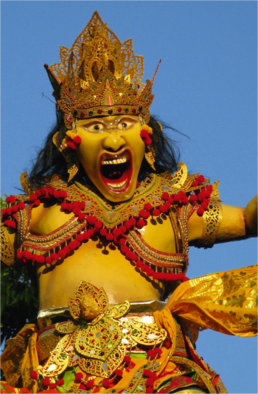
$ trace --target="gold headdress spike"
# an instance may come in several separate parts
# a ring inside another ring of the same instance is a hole
[[[45,65],[49,78],[54,89],[53,95],[57,101],[57,109],[62,111],[66,127],[70,129],[75,118],[80,119],[102,116],[128,114],[129,115],[140,115],[148,124],[150,117],[149,109],[154,97],[151,93],[153,81],[147,80],[145,84],[141,82],[144,70],[144,60],[142,56],[134,55],[131,38],[121,43],[114,33],[104,24],[95,10],[89,23],[75,41],[70,50],[64,47],[60,47],[60,55],[61,63],[55,64],[49,67]]]

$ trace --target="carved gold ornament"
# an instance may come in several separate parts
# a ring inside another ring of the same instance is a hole
[[[141,82],[144,70],[144,61],[142,56],[134,55],[133,51],[132,40],[128,39],[122,44],[115,34],[102,21],[96,10],[86,27],[76,39],[70,50],[65,47],[60,47],[60,62],[49,67],[45,65],[51,83],[54,89],[53,94],[57,101],[57,109],[62,111],[66,127],[70,129],[75,118],[81,119],[99,116],[118,115],[141,115],[148,124],[150,116],[149,108],[154,98],[151,92],[154,79],[146,81],[146,85]]]
[[[128,350],[135,348],[139,344],[153,347],[163,342],[167,336],[167,332],[163,329],[159,329],[155,323],[148,324],[140,322],[133,318],[127,318],[126,315],[130,308],[130,304],[127,300],[122,304],[109,306],[107,295],[103,289],[99,289],[86,282],[81,282],[77,288],[75,295],[69,302],[69,309],[73,320],[65,323],[58,323],[55,327],[59,333],[65,334],[58,344],[52,352],[50,357],[44,366],[39,368],[38,372],[43,376],[54,378],[61,374],[68,367],[74,367],[78,365],[82,370],[88,374],[104,378],[108,378],[115,370],[121,366]]]

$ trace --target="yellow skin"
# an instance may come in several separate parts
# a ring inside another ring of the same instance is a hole
[[[118,249],[91,239],[71,255],[65,259],[64,263],[48,268],[39,265],[38,272],[40,309],[63,306],[67,306],[68,298],[73,296],[74,291],[81,279],[89,282],[99,288],[103,287],[107,293],[110,303],[121,303],[126,299],[132,302],[137,301],[158,300],[162,298],[165,290],[163,282],[147,280],[143,275],[139,274],[125,258]],[[144,155],[145,147],[140,135],[141,126],[137,117],[121,116],[105,117],[78,121],[78,135],[83,139],[77,151],[80,162],[90,179],[106,199],[114,202],[125,201],[133,196],[141,163]],[[216,239],[217,243],[246,238],[251,235],[255,235],[255,230],[257,226],[257,199],[255,198],[248,204],[246,209],[222,204],[222,222]],[[104,183],[99,173],[99,162],[102,154],[107,153],[114,155],[125,150],[130,150],[132,157],[133,174],[129,186],[126,191],[113,190]],[[33,208],[30,229],[31,234],[45,235],[66,223],[74,215],[62,212],[59,206],[55,205],[48,208],[42,204],[36,208]],[[175,239],[172,227],[168,219],[154,226],[148,218],[148,224],[141,231],[144,240],[153,247],[161,251],[175,253]],[[203,219],[194,213],[188,223],[188,234],[190,244],[194,244],[202,237],[203,229]],[[59,148],[61,152],[65,148],[67,140],[66,137]],[[9,235],[13,243],[15,239],[14,233]],[[57,139],[57,135],[53,138],[54,144]],[[71,131],[66,134],[71,136]]]

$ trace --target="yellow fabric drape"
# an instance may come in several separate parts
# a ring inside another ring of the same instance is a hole
[[[172,315],[176,315],[185,319],[188,324],[195,326],[200,330],[209,328],[225,334],[246,337],[251,337],[257,335],[257,265],[252,266],[239,269],[211,274],[184,282],[177,288],[169,299],[163,310],[154,312],[154,317],[159,328],[165,328],[174,342],[172,349],[173,352],[175,345],[176,329]]]

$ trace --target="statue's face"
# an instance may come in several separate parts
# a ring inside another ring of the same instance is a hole
[[[77,152],[80,161],[85,171],[92,182],[95,185],[105,198],[113,202],[118,202],[127,200],[131,198],[135,191],[140,167],[144,156],[145,148],[144,142],[140,136],[141,126],[137,116],[126,116],[125,115],[108,117],[79,120],[77,124],[78,134],[82,140]]]

